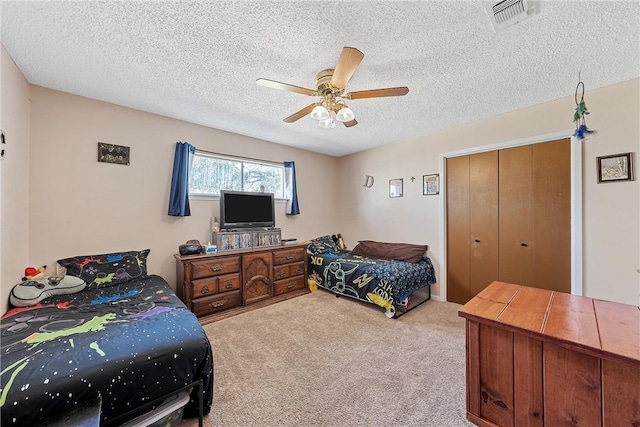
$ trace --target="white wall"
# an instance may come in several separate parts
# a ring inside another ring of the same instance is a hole
[[[576,103],[573,96],[394,144],[339,158],[341,209],[339,215],[340,230],[351,248],[361,239],[429,244],[429,254],[435,266],[439,283],[433,289],[434,294],[441,295],[444,244],[440,236],[442,197],[422,195],[422,175],[442,172],[439,157],[443,153],[529,138],[574,129],[572,118]],[[632,304],[640,304],[640,276],[636,270],[640,267],[640,188],[638,181],[596,184],[596,156],[629,152],[640,153],[640,97],[639,80],[635,79],[621,84],[586,92],[585,101],[591,113],[587,118],[587,125],[598,132],[583,142],[583,291],[586,296]],[[395,178],[404,178],[404,198],[388,198],[388,181]],[[371,188],[363,187],[365,175],[375,176],[375,185]]]
[[[200,149],[273,161],[295,160],[301,216],[289,217],[284,216],[284,202],[276,205],[276,226],[282,228],[283,236],[304,240],[336,230],[337,216],[334,209],[336,198],[334,191],[337,186],[337,159],[331,157],[213,129],[32,85],[31,102],[30,221],[29,260],[32,265],[47,264],[64,257],[127,250],[151,249],[148,265],[151,273],[160,274],[175,287],[175,260],[173,256],[179,245],[190,239],[198,239],[205,244],[209,239],[209,218],[218,215],[218,203],[210,200],[191,200],[191,216],[180,218],[167,215],[172,166],[176,141],[188,142]],[[97,162],[97,145],[98,141],[130,146],[130,166]]]
[[[29,104],[30,86],[3,46],[0,46],[0,128],[4,131],[7,143],[3,147],[6,153],[4,160],[0,161],[0,291],[0,312],[4,313],[8,305],[8,296],[12,287],[19,282],[29,261],[28,253],[29,245],[29,122],[30,115]]]

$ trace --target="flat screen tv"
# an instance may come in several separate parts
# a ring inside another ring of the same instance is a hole
[[[275,227],[274,193],[263,193],[245,192],[221,190],[220,195],[220,229],[227,229],[254,228],[264,228]]]

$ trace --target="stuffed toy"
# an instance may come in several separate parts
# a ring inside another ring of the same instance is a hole
[[[27,267],[25,270],[25,275],[22,279],[23,281],[26,280],[30,280],[39,277],[39,276],[44,274],[45,271],[47,266],[46,265],[37,269],[34,267]]]

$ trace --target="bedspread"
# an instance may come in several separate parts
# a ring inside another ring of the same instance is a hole
[[[82,291],[74,294],[51,297],[34,306],[10,310],[0,319],[2,362],[0,408],[2,425],[36,425],[43,417],[62,414],[81,402],[102,396],[102,422],[108,421],[123,413],[187,385],[202,377],[204,381],[204,414],[209,413],[213,390],[213,361],[210,343],[198,321],[160,276],[147,276],[124,284]],[[185,411],[186,416],[197,416],[197,399],[194,391]]]
[[[417,290],[436,283],[435,272],[431,261],[428,257],[424,257],[417,263],[374,259],[353,255],[348,250],[337,254],[330,253],[310,255],[309,260],[309,277],[319,286],[341,295],[348,296],[384,307],[392,314],[395,310],[395,305]]]

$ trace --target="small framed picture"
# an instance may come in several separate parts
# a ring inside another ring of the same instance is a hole
[[[435,195],[439,194],[439,174],[432,174],[428,175],[423,175],[423,195]]]
[[[401,178],[397,179],[393,179],[389,180],[389,197],[393,198],[396,197],[402,197],[403,195],[403,180],[404,179]]]
[[[113,164],[130,165],[130,147],[106,143],[102,142],[98,142],[98,162],[113,163]]]
[[[597,157],[597,182],[600,183],[624,181],[629,181],[633,180],[632,159],[632,153],[623,153],[619,154]]]

